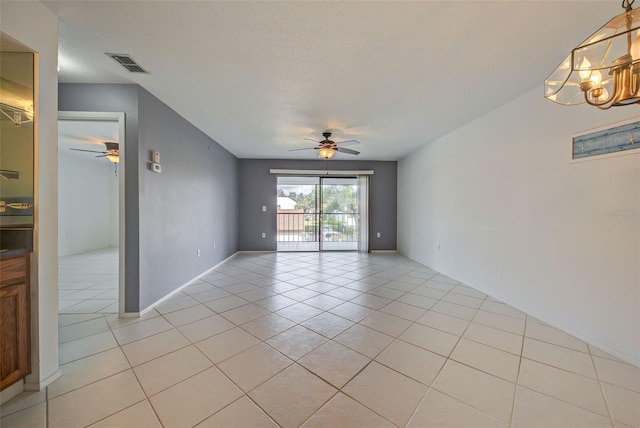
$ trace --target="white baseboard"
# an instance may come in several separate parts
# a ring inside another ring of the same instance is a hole
[[[222,264],[233,258],[239,252],[236,252],[231,255],[218,263],[212,267],[203,272],[182,285],[170,293],[159,299],[139,312],[127,312],[121,315],[121,317],[126,318],[134,318],[141,317],[152,310],[159,305],[168,300],[176,294],[185,288],[191,285],[202,277],[205,276],[212,271]]]
[[[59,370],[44,379],[35,382],[29,381],[25,381],[24,386],[24,391],[39,391],[43,389],[56,380],[62,376],[62,372]]]

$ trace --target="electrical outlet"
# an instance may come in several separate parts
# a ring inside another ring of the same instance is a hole
[[[381,233],[379,232],[377,232],[377,238],[380,238],[381,237]]]
[[[216,247],[216,243],[214,240],[213,245],[214,250]]]
[[[267,211],[267,207],[266,206],[262,206],[262,211],[265,212]]]
[[[197,248],[197,257],[200,258],[201,253],[199,248],[198,250]]]
[[[437,245],[437,249],[440,250],[441,248],[440,243],[435,244]]]
[[[261,235],[262,238],[266,238],[266,233],[263,232]]]

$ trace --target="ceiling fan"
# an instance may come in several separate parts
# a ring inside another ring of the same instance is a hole
[[[290,151],[311,150],[317,150],[320,157],[328,160],[334,155],[336,151],[343,153],[354,155],[358,155],[360,152],[343,147],[347,145],[359,144],[359,141],[355,140],[350,140],[335,142],[329,139],[331,132],[326,131],[322,134],[325,139],[321,141],[317,141],[306,138],[304,139],[319,144],[315,147],[310,147],[290,150]]]
[[[70,150],[86,152],[95,153],[101,153],[95,158],[106,157],[110,161],[115,164],[119,163],[119,142],[103,142],[106,148],[106,151],[100,151],[80,149],[71,148]]]

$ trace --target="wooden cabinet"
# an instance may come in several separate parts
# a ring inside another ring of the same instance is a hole
[[[4,389],[30,374],[30,314],[29,283],[29,254],[19,256],[0,259],[0,391]]]

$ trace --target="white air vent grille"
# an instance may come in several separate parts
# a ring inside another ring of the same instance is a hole
[[[135,73],[141,73],[150,74],[145,70],[132,59],[129,55],[125,54],[121,54],[105,53],[121,65],[130,72]]]

